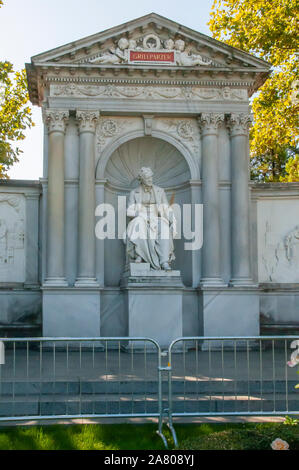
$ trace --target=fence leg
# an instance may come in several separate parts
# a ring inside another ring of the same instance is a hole
[[[178,442],[176,432],[173,425],[172,410],[172,374],[171,361],[170,363],[171,354],[169,350],[169,361],[167,369],[168,373],[168,402],[169,406],[168,411],[168,422],[167,424],[171,432],[175,447],[178,447]]]
[[[161,438],[162,439],[166,449],[168,449],[168,444],[166,438],[163,433],[163,410],[162,383],[162,375],[161,358],[161,351],[158,351],[159,358],[158,359],[158,403],[159,421],[157,433]]]

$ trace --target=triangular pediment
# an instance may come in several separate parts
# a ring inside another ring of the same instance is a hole
[[[262,60],[207,36],[154,13],[145,16],[96,34],[32,57],[33,64],[40,65],[81,65],[85,66],[92,65],[114,67],[152,65],[186,67],[230,67],[269,68],[269,64]]]
[[[126,82],[135,78],[140,84],[140,77],[155,83],[159,80],[165,84],[172,83],[175,78],[188,85],[189,81],[202,80],[205,85],[209,86],[209,80],[218,80],[220,86],[240,86],[247,89],[250,95],[263,83],[269,74],[270,64],[261,59],[177,23],[159,15],[152,13],[150,14],[104,31],[32,57],[31,64],[26,64],[29,92],[32,103],[41,105],[44,98],[44,89],[50,82],[65,81],[97,81],[97,77],[108,82],[118,77],[120,81]]]

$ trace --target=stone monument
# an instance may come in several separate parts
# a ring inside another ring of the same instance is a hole
[[[137,175],[140,183],[137,189],[131,191],[128,200],[127,216],[131,219],[127,227],[126,242],[127,265],[121,284],[122,288],[126,293],[126,299],[128,318],[128,336],[148,336],[157,340],[162,347],[166,347],[173,340],[182,335],[182,303],[183,285],[181,279],[180,271],[171,271],[170,263],[175,259],[173,237],[175,233],[175,217],[163,189],[153,184],[153,173],[150,168],[142,167]]]
[[[31,103],[41,108],[44,121],[43,177],[38,181],[0,181],[0,324],[7,329],[39,327],[45,336],[122,336],[139,334],[151,336],[165,346],[174,336],[219,336],[258,335],[265,323],[277,325],[299,323],[298,233],[299,193],[298,183],[269,184],[253,183],[249,181],[249,130],[251,122],[250,97],[266,80],[270,70],[268,62],[151,12],[151,14],[34,56],[26,66]],[[98,238],[96,229],[112,208],[116,215],[114,223]],[[172,214],[174,206],[180,207],[181,218],[192,214],[192,224],[183,228],[178,213]],[[203,223],[195,227],[197,207],[203,207]],[[137,230],[154,235],[146,240],[135,240]],[[140,215],[133,206],[141,203]],[[170,231],[166,241],[160,234]],[[119,223],[120,214],[124,214],[124,222]],[[122,242],[125,231],[128,243]]]

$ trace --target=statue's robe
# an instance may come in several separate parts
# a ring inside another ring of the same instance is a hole
[[[152,269],[159,270],[164,262],[168,263],[175,259],[174,252],[173,238],[175,235],[175,221],[173,212],[170,207],[164,189],[154,185],[147,191],[141,184],[139,187],[132,191],[129,196],[127,212],[127,216],[132,219],[129,223],[127,229],[127,251],[128,259],[132,261],[140,256],[144,262],[149,263]]]

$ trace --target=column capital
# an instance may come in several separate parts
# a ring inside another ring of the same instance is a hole
[[[53,109],[45,109],[43,115],[44,121],[48,129],[48,133],[55,132],[60,132],[65,133],[67,122],[68,124],[69,115],[69,111],[65,110]]]
[[[249,129],[253,119],[251,115],[250,114],[240,113],[239,114],[235,113],[231,113],[228,117],[226,123],[231,135],[231,136],[244,135],[248,135]]]
[[[79,127],[79,133],[88,132],[94,133],[99,119],[100,114],[99,111],[83,110],[77,110],[76,113],[77,122]]]
[[[218,133],[218,129],[221,123],[224,122],[225,117],[224,113],[201,113],[199,117],[198,116],[198,121],[200,129],[203,135],[215,135]]]

